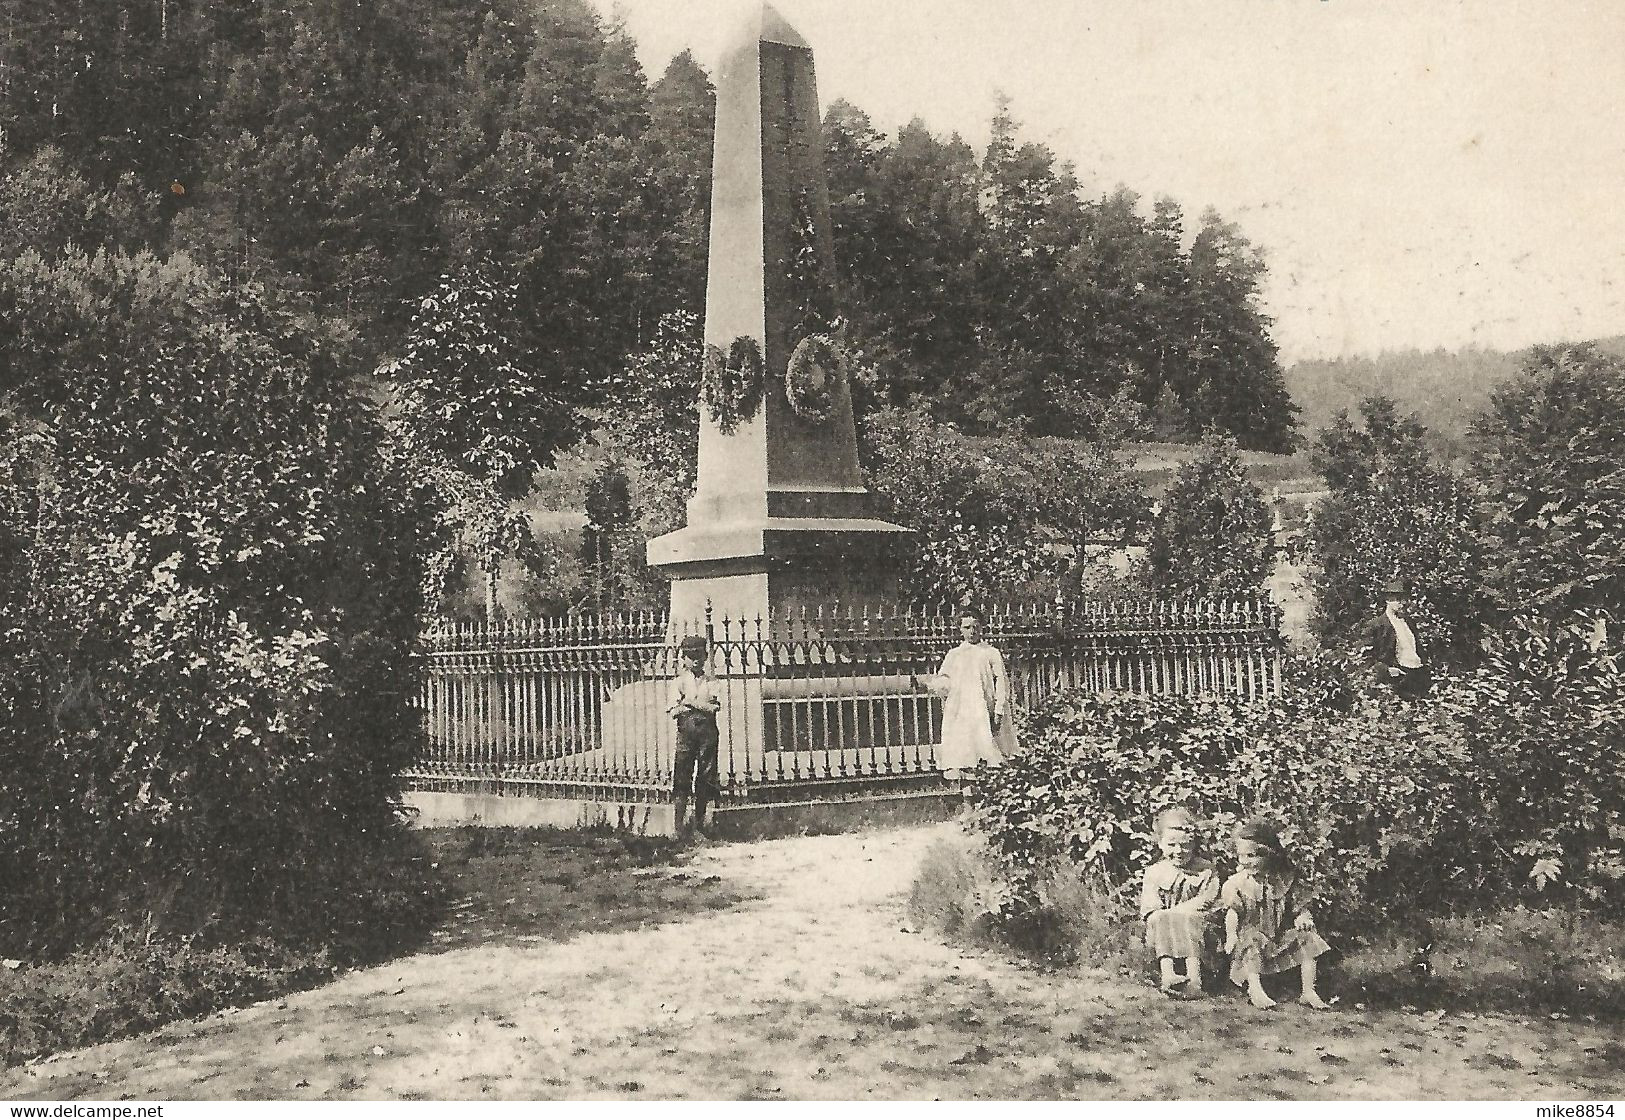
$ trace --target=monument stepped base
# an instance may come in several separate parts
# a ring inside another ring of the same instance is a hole
[[[798,799],[767,802],[738,801],[715,809],[713,832],[724,840],[746,840],[812,833],[829,833],[948,820],[961,811],[961,795],[945,788],[939,779],[914,777],[906,782],[886,779],[811,783],[819,789],[774,788],[775,795]],[[674,831],[673,807],[668,803],[634,803],[528,795],[522,792],[440,792],[412,791],[405,796],[406,805],[416,813],[416,827],[454,827],[468,825],[498,827],[599,828],[649,836],[671,836]]]

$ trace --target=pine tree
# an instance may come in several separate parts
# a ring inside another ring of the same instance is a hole
[[[1259,284],[1265,268],[1261,253],[1211,207],[1206,211],[1190,255],[1193,307],[1193,327],[1198,346],[1195,364],[1198,377],[1215,388],[1217,399],[1212,413],[1198,411],[1198,422],[1215,424],[1239,437],[1250,448],[1285,452],[1294,447],[1297,409],[1286,389],[1276,346],[1268,333],[1270,322],[1257,307]]]
[[[1192,432],[1191,416],[1170,384],[1164,383],[1158,392],[1151,410],[1150,421],[1154,439],[1163,442],[1186,442],[1191,438]]]

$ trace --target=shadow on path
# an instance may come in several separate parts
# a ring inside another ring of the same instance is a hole
[[[589,930],[590,915],[559,921],[553,932],[576,931],[566,940],[510,931],[509,919],[553,913],[522,889],[499,897],[499,910],[472,912],[441,949],[346,976],[322,989],[12,1071],[1,1084],[8,1097],[327,1099],[1023,1098],[1470,1099],[1609,1098],[1625,1092],[1621,1048],[1612,1025],[1518,1017],[1281,1009],[1265,1013],[1227,996],[1184,1005],[1100,970],[1045,973],[987,953],[967,952],[913,932],[903,923],[903,896],[921,854],[943,831],[937,827],[724,846],[696,853],[683,866],[629,865],[553,885],[591,911],[596,890],[639,899],[653,925]],[[517,868],[487,877],[538,893],[541,885]]]

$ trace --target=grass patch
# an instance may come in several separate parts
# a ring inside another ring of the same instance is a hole
[[[422,833],[440,873],[456,887],[446,920],[433,933],[434,950],[447,951],[484,945],[566,940],[582,934],[613,932],[676,920],[733,907],[748,898],[727,888],[717,876],[700,876],[685,868],[686,854],[673,840],[602,831],[462,827],[426,830]]]
[[[58,1050],[77,1048],[320,983],[336,970],[326,950],[304,950],[270,941],[232,946],[207,947],[194,943],[144,943],[129,931],[123,931],[62,959],[0,975],[0,1058],[6,1066]]]
[[[257,936],[162,938],[128,926],[70,955],[0,970],[0,1064],[8,1066],[56,1051],[82,1047],[322,984],[341,971],[427,948],[444,951],[484,945],[563,940],[580,934],[632,928],[727,908],[744,900],[713,877],[697,876],[683,867],[684,854],[670,842],[616,834],[534,829],[459,828],[406,832],[364,858],[335,858],[335,881],[351,884],[322,935],[271,930]]]
[[[1510,1011],[1625,1016],[1625,924],[1561,909],[1532,910],[1521,907],[1485,915],[1417,921],[1381,934],[1324,961],[1323,993],[1378,1006],[1473,1011]],[[968,835],[941,842],[927,852],[911,889],[909,913],[916,926],[967,944],[1001,947],[1052,965],[1084,964],[1131,976],[1151,976],[1155,969],[1144,947],[1142,925],[1117,901],[1068,868],[1052,872],[1040,884],[1041,906],[1016,920],[1000,916],[996,873]],[[1296,972],[1282,977],[1279,996],[1290,997],[1296,990]]]
[[[1038,891],[1044,903],[1016,920],[1001,913],[1003,897],[996,872],[973,837],[961,836],[935,844],[925,855],[910,892],[909,917],[917,927],[972,944],[1004,946],[1043,963],[1060,966],[1081,963],[1133,974],[1147,969],[1140,925],[1132,915],[1123,914],[1121,904],[1070,867],[1054,868],[1043,877]]]
[[[1434,919],[1410,930],[1390,932],[1349,953],[1340,966],[1346,985],[1370,1003],[1468,1010],[1506,1010],[1625,1015],[1625,925],[1562,909],[1532,910],[1520,907],[1483,915]]]
[[[156,934],[150,922],[119,924],[99,940],[63,956],[29,961],[0,973],[0,1064],[8,1066],[54,1051],[77,1048],[321,984],[342,969],[372,963],[421,945],[442,912],[448,892],[418,834],[403,830],[371,846],[333,854],[326,871],[329,894],[343,896],[322,915],[314,903],[289,916],[283,927],[244,932],[207,929],[186,936]]]

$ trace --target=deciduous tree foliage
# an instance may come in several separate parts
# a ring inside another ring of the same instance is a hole
[[[0,262],[0,354],[6,439],[0,454],[0,597],[4,603],[0,738],[0,869],[8,902],[2,939],[14,947],[64,946],[120,921],[172,932],[248,930],[268,921],[317,935],[333,921],[366,920],[335,907],[346,886],[329,872],[339,849],[357,850],[391,833],[400,771],[416,743],[411,656],[420,610],[419,521],[398,464],[386,462],[373,410],[322,331],[184,258],[68,251],[47,258],[31,252]]]
[[[1473,647],[1486,614],[1484,587],[1486,559],[1478,491],[1466,477],[1435,460],[1426,443],[1424,427],[1416,416],[1402,416],[1391,399],[1369,397],[1361,406],[1363,427],[1342,412],[1317,438],[1312,460],[1327,480],[1331,494],[1314,509],[1309,532],[1312,554],[1318,565],[1309,575],[1316,597],[1315,625],[1323,638],[1337,645],[1355,640],[1361,623],[1380,609],[1383,585],[1397,579],[1409,588],[1419,636],[1431,657],[1447,657]]]
[[[1140,481],[1120,454],[1121,446],[1105,436],[1093,442],[968,436],[918,410],[882,410],[869,418],[861,432],[868,483],[889,519],[915,531],[906,593],[918,601],[993,602],[1024,598],[1051,599],[1092,535],[1117,536],[1143,525],[1149,504]]]
[[[1203,595],[1246,594],[1263,588],[1274,562],[1270,515],[1259,487],[1248,479],[1234,439],[1210,432],[1203,440],[1199,454],[1182,465],[1151,524],[1146,559],[1152,586],[1175,593]]]
[[[1496,387],[1474,433],[1476,474],[1484,486],[1494,562],[1489,581],[1503,611],[1533,611],[1559,620],[1577,611],[1607,610],[1617,619],[1625,619],[1625,360],[1588,345],[1534,347],[1521,373]]]
[[[401,355],[378,370],[394,392],[397,406],[393,423],[406,459],[417,466],[421,482],[438,495],[437,504],[449,541],[432,563],[431,591],[443,590],[460,550],[472,550],[491,580],[490,609],[495,610],[495,585],[503,560],[524,554],[532,539],[527,519],[515,503],[529,495],[536,472],[553,465],[557,452],[578,437],[578,416],[558,393],[560,378],[543,357],[525,348],[516,310],[517,287],[495,281],[488,268],[474,267],[442,277],[436,289],[417,303]]]
[[[695,484],[699,436],[698,402],[703,358],[703,335],[699,318],[688,311],[676,311],[661,317],[649,342],[627,356],[621,368],[607,379],[600,393],[605,411],[602,425],[605,437],[620,453],[670,477],[674,496],[685,496]]]

